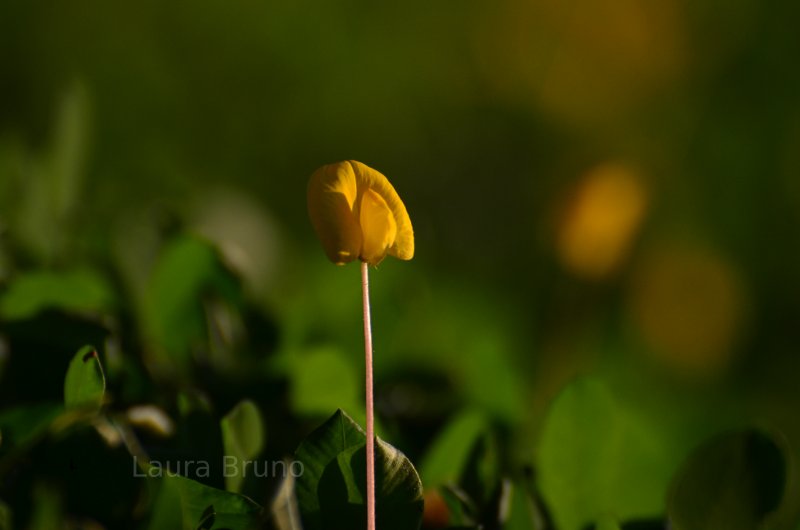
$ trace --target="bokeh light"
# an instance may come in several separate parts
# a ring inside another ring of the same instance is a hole
[[[614,272],[627,258],[646,212],[648,197],[642,179],[632,170],[621,165],[607,164],[590,170],[577,185],[563,212],[561,223],[558,227],[557,242],[559,258],[564,266],[576,275],[592,279],[602,278]]]
[[[663,244],[644,255],[633,274],[628,303],[630,317],[653,355],[667,367],[684,375],[695,376],[709,376],[725,369],[739,349],[739,341],[746,336],[748,303],[746,288],[734,265],[709,249],[685,244]]]

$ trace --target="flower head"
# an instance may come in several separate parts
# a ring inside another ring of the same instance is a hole
[[[309,181],[307,198],[310,218],[328,258],[336,264],[343,264],[358,259],[376,266],[388,254],[404,260],[412,259],[414,252],[414,241],[412,225],[404,204],[391,184],[383,174],[357,161],[344,161],[323,166],[314,172]]]

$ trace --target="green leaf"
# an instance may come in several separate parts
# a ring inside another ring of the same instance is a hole
[[[97,353],[93,346],[85,346],[75,355],[70,363],[65,379],[64,390],[65,405],[67,409],[82,408],[99,410],[103,403],[105,388],[105,379],[102,367]]]
[[[476,519],[479,511],[473,499],[471,499],[467,493],[452,484],[438,488],[438,492],[441,496],[441,500],[444,504],[444,509],[446,510],[450,526],[463,527],[476,527]],[[442,509],[436,504],[440,501],[436,497],[435,491],[427,500],[432,504],[431,509],[435,511]]]
[[[376,506],[376,526],[386,530],[410,530],[420,527],[424,508],[421,481],[411,462],[397,449],[378,439],[375,448]],[[340,527],[356,530],[366,527],[366,444],[344,450],[326,468],[320,481],[319,494],[322,521],[337,521]]]
[[[0,297],[0,316],[7,320],[17,320],[29,318],[46,309],[57,309],[69,312],[95,312],[100,313],[110,310],[113,306],[114,296],[111,288],[103,277],[86,270],[59,273],[47,271],[30,272],[17,275],[7,290]]]
[[[730,530],[750,530],[760,528],[777,528],[772,516],[778,509],[784,496],[787,479],[787,454],[773,437],[762,431],[751,429],[718,436],[695,451],[685,464],[675,480],[670,497],[668,511],[672,527],[676,530],[701,530],[719,528]]]
[[[500,467],[501,467],[498,442],[492,432],[485,432],[478,437],[471,450],[467,459],[467,463],[460,479],[460,487],[473,499],[480,505],[490,501],[500,486]]]
[[[536,500],[530,493],[524,484],[516,483],[504,479],[501,492],[499,516],[501,527],[507,530],[542,530],[548,527],[541,509]]]
[[[598,376],[578,379],[569,384],[555,400],[544,423],[537,455],[538,485],[557,527],[563,530],[578,530],[610,513],[623,520],[656,517],[663,514],[670,482],[675,470],[699,438],[723,415],[721,411],[713,418],[698,413],[697,425],[685,407],[662,402],[652,396],[654,389],[636,387],[634,392],[624,393],[625,385],[616,381],[614,385]],[[703,410],[696,402],[695,409]]]
[[[337,527],[356,530],[366,526],[366,511],[363,503],[366,477],[365,454],[366,434],[353,420],[339,409],[335,414],[301,443],[296,452],[296,460],[303,464],[303,473],[297,478],[296,487],[297,500],[306,530],[319,530],[330,527],[330,521],[336,521]],[[380,527],[387,529],[398,528],[405,529],[418,528],[421,522],[423,503],[421,482],[411,462],[400,452],[385,442],[378,440],[376,447],[376,516]]]
[[[63,505],[62,498],[60,492],[52,486],[39,483],[34,486],[33,492],[33,496],[35,507],[31,520],[28,526],[28,530],[50,530],[62,528],[62,524],[64,520]]]
[[[205,314],[201,302],[206,294],[213,293],[220,294],[224,300],[233,302],[238,301],[240,293],[236,281],[224,267],[220,261],[216,251],[209,243],[193,237],[183,236],[172,241],[165,249],[155,266],[146,291],[143,305],[145,332],[156,347],[153,352],[158,363],[155,368],[180,368],[189,360],[192,350],[199,344],[207,343]]]
[[[433,443],[422,461],[420,468],[423,482],[427,488],[437,487],[447,484],[458,484],[467,464],[471,452],[481,434],[485,432],[488,426],[485,416],[477,411],[468,410],[458,415],[446,426]]]
[[[10,507],[4,502],[0,499],[0,530],[13,530],[13,513]]]
[[[52,423],[64,410],[62,404],[50,403],[43,403],[19,407],[0,413],[0,428],[3,434],[3,440],[0,446],[0,455],[15,449],[22,448],[38,439],[45,434]]]
[[[201,515],[201,519],[199,524],[196,530],[211,530],[216,522],[216,513],[215,509],[213,505],[209,505],[204,511]]]
[[[254,459],[263,450],[265,438],[265,431],[263,421],[260,412],[255,404],[249,400],[243,400],[234,407],[227,415],[223,417],[220,423],[225,454],[226,469],[228,469],[229,459],[239,471],[235,473],[225,472],[226,490],[239,493],[244,482],[246,461]]]
[[[66,90],[60,104],[48,148],[40,153],[28,153],[19,172],[19,185],[14,194],[16,215],[12,223],[15,239],[41,262],[52,262],[68,253],[75,235],[73,231],[75,215],[86,197],[82,192],[88,143],[87,127],[88,123],[89,99],[85,88],[78,82],[74,82]]]
[[[594,528],[596,530],[621,530],[619,523],[614,519],[610,517],[605,517],[596,524]]]
[[[336,413],[301,442],[295,454],[296,460],[303,464],[303,473],[296,481],[296,494],[299,507],[308,528],[320,528],[320,505],[318,495],[319,482],[326,467],[337,458],[340,453],[352,447],[365,443],[366,435],[359,425],[354,422],[346,413],[339,409]]]
[[[355,367],[346,359],[343,353],[335,349],[323,347],[297,354],[290,359],[291,380],[290,397],[292,408],[296,413],[309,415],[328,414],[336,405],[352,411],[364,407],[359,402],[360,385]]]
[[[195,530],[213,518],[213,528],[226,528],[232,530],[248,530],[257,522],[261,507],[247,497],[209,487],[190,479],[177,475],[165,474],[161,481],[161,486],[153,512],[149,527],[153,530],[160,530],[166,528],[174,528],[184,530]]]

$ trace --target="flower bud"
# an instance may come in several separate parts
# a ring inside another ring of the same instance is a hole
[[[339,265],[358,259],[375,266],[388,254],[404,260],[412,259],[414,252],[413,228],[404,204],[386,177],[377,171],[357,161],[344,161],[323,166],[313,173],[309,181],[307,198],[310,219],[329,259]]]

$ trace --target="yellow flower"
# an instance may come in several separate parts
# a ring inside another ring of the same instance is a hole
[[[344,161],[323,166],[312,174],[308,187],[308,207],[311,221],[329,259],[337,264],[344,264],[357,258],[372,265],[377,265],[388,254],[404,260],[412,259],[414,252],[414,241],[412,225],[404,204],[386,177],[379,172],[357,161]]]

